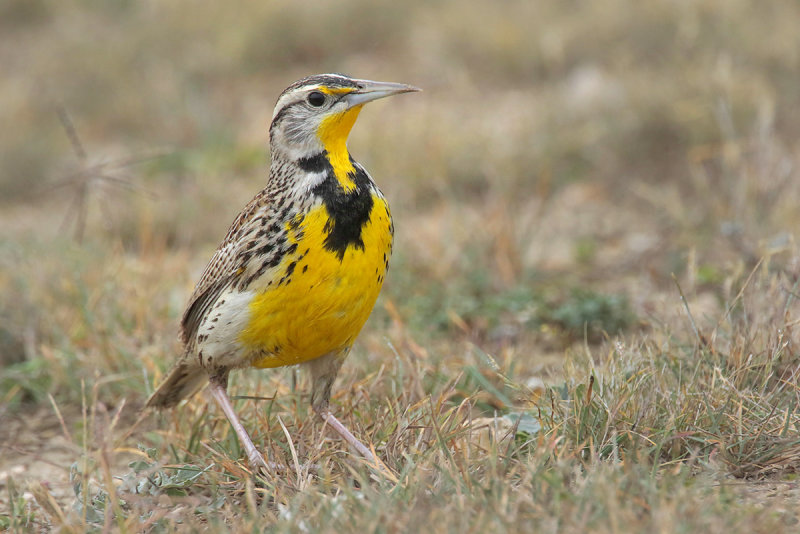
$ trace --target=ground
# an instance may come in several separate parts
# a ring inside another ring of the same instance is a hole
[[[796,74],[800,66],[799,7],[789,0],[762,6],[730,1],[578,2],[428,3],[316,2],[238,2],[221,4],[11,0],[0,6],[0,119],[0,301],[0,527],[15,531],[301,531],[779,532],[796,530],[800,515],[796,473],[800,460],[798,401],[800,261],[796,230],[800,225],[800,113],[796,104]],[[145,400],[180,350],[176,327],[193,284],[233,218],[265,181],[269,162],[266,133],[277,94],[298,77],[328,71],[419,86],[424,91],[371,104],[362,112],[349,143],[352,154],[371,172],[393,207],[397,238],[384,292],[336,383],[332,408],[391,468],[388,476],[369,470],[309,409],[308,377],[295,369],[237,372],[229,388],[254,442],[281,468],[268,478],[253,478],[228,422],[203,393],[163,415],[141,411]]]

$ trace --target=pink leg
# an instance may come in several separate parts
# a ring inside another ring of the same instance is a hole
[[[307,363],[311,373],[312,381],[312,389],[311,402],[313,410],[350,445],[370,463],[391,479],[396,479],[387,467],[332,414],[328,408],[332,385],[346,355],[346,350],[329,354]]]
[[[384,474],[390,480],[397,482],[398,480],[388,467],[378,458],[341,423],[327,408],[323,409],[315,409],[320,417],[344,439],[349,444],[357,450],[367,461],[373,467]]]
[[[364,457],[369,461],[375,463],[376,459],[372,452],[351,433],[331,412],[326,409],[317,412],[320,417],[333,429],[348,443],[352,446]]]
[[[247,432],[244,428],[234,410],[226,391],[227,385],[227,375],[224,377],[212,377],[210,380],[209,390],[216,401],[226,416],[236,433],[242,446],[243,446],[248,457],[249,463],[252,468],[256,470],[260,469],[265,472],[269,472],[268,466],[263,457],[256,448]]]

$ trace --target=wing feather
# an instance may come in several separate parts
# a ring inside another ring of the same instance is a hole
[[[235,283],[244,270],[249,256],[241,254],[248,243],[248,238],[255,226],[261,227],[260,220],[263,216],[268,218],[274,215],[270,205],[270,197],[265,189],[258,193],[237,216],[225,237],[206,267],[189,300],[181,322],[181,339],[187,346],[195,338],[203,319],[219,298],[226,288]]]

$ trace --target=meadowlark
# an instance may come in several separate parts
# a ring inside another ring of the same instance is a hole
[[[181,321],[181,337],[185,350],[175,366],[147,402],[147,407],[170,408],[208,384],[210,392],[234,428],[253,469],[267,469],[267,464],[237,417],[226,391],[230,370],[249,367],[270,368],[304,363],[311,372],[311,405],[315,412],[367,459],[376,462],[372,452],[349,432],[328,409],[332,384],[357,335],[370,314],[383,283],[392,249],[393,225],[387,201],[365,169],[348,154],[347,138],[364,104],[380,98],[420,90],[409,85],[355,79],[337,74],[314,75],[293,83],[279,96],[270,125],[271,167],[267,184],[238,215],[197,283]]]

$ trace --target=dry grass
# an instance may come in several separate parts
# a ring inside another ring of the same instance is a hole
[[[486,532],[782,532],[798,524],[800,256],[794,230],[800,226],[800,120],[796,104],[796,73],[800,67],[796,4],[787,0],[764,7],[740,2],[547,4],[513,1],[498,5],[409,2],[385,8],[360,0],[314,4],[237,2],[214,7],[179,1],[168,5],[11,0],[0,6],[0,117],[5,125],[0,140],[0,529],[94,531]],[[176,325],[192,283],[237,211],[262,184],[269,158],[263,149],[272,103],[282,87],[302,75],[332,70],[422,86],[426,92],[375,105],[362,114],[350,140],[351,151],[375,176],[393,205],[398,238],[385,291],[336,385],[334,409],[360,437],[372,444],[397,480],[370,471],[309,412],[307,378],[291,369],[235,374],[230,387],[257,445],[285,469],[271,478],[253,480],[226,420],[202,394],[177,410],[141,418],[141,405],[177,353]],[[69,113],[85,157],[64,132],[58,110]]]

